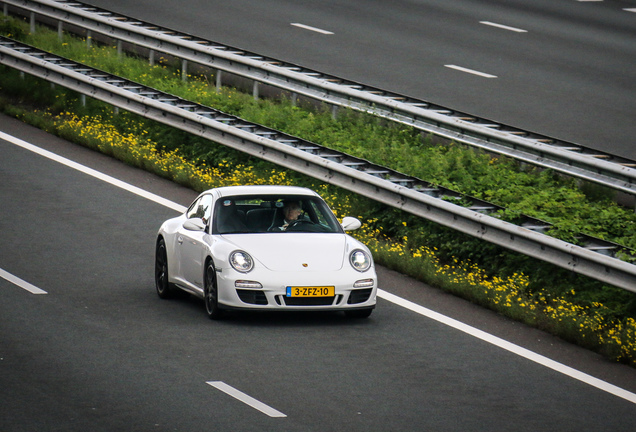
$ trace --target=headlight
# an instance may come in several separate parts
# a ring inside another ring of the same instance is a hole
[[[232,267],[239,272],[246,273],[252,270],[254,265],[252,257],[247,253],[243,251],[235,251],[230,254],[229,261]]]
[[[350,256],[350,263],[354,269],[358,271],[363,272],[369,269],[372,263],[371,257],[363,250],[357,249],[352,252]]]

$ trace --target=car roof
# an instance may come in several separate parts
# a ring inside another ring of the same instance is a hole
[[[212,189],[206,192],[214,192],[220,197],[243,195],[261,195],[259,194],[268,195],[282,194],[289,195],[296,195],[319,196],[316,192],[310,189],[301,187],[293,186],[263,185],[248,185],[246,186],[229,186]]]

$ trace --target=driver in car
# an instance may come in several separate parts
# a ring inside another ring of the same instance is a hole
[[[279,227],[280,230],[284,231],[291,225],[298,221],[302,211],[300,203],[296,201],[285,202],[283,209],[284,222],[282,226]]]

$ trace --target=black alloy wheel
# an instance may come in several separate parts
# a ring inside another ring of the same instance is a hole
[[[157,242],[155,262],[155,283],[158,296],[163,299],[168,299],[174,297],[175,289],[169,282],[168,273],[168,262],[165,242],[162,238]]]
[[[218,288],[215,267],[211,260],[206,264],[204,291],[204,300],[207,314],[210,319],[215,320],[221,319],[224,315],[223,310],[219,308],[218,299]]]

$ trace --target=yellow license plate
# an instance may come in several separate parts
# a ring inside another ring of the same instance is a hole
[[[331,297],[335,296],[335,287],[333,286],[304,287],[295,286],[287,286],[286,297]]]

